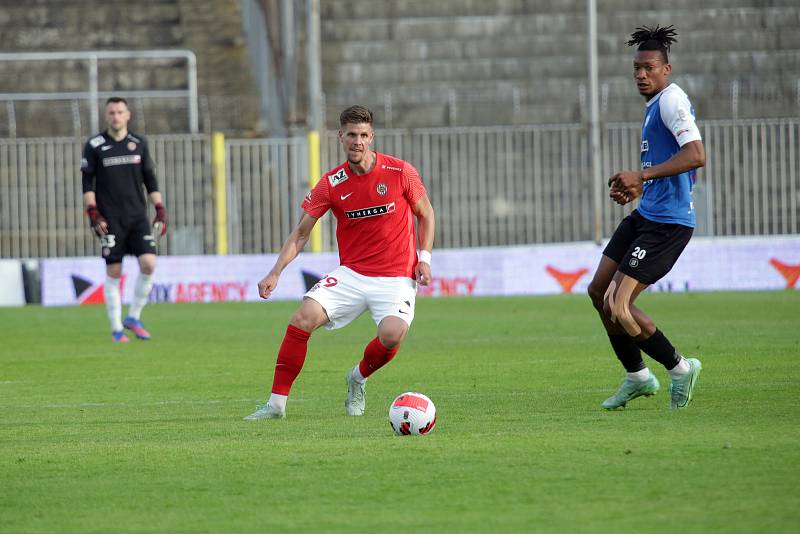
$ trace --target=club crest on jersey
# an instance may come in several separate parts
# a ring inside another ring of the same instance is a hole
[[[331,187],[335,187],[348,179],[348,176],[343,168],[328,177]]]
[[[388,186],[384,183],[380,183],[376,185],[376,190],[378,194],[378,195],[383,196],[388,192]]]
[[[133,141],[131,141],[127,143],[127,147],[129,150],[130,151],[135,151],[137,146]]]

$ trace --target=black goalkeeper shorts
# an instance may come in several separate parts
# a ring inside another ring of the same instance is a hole
[[[662,223],[651,221],[639,214],[638,209],[622,220],[606,247],[603,254],[619,264],[620,271],[642,283],[650,285],[658,281],[671,270],[693,234],[693,228],[678,224]]]
[[[136,219],[108,218],[108,233],[100,238],[100,243],[102,248],[101,253],[107,264],[120,263],[125,255],[139,256],[143,254],[157,254],[157,249],[155,239],[149,222],[145,216]]]

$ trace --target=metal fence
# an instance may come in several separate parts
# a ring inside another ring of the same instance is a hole
[[[587,134],[582,125],[538,126],[378,131],[375,149],[406,159],[419,169],[437,214],[436,247],[444,248],[591,240],[595,234]],[[731,235],[800,234],[800,119],[706,122],[700,124],[707,152],[707,167],[700,171],[695,197],[698,219],[697,235]],[[48,257],[98,254],[98,247],[82,213],[79,165],[83,139],[47,139],[0,140],[0,257]],[[307,190],[306,138],[233,140],[226,141],[230,253],[276,252],[301,215],[300,204]],[[170,233],[162,240],[161,251],[168,254],[215,253],[210,138],[200,135],[150,137],[159,179],[170,213]],[[640,124],[605,124],[602,135],[603,176],[638,167]],[[602,200],[602,234],[608,237],[629,209]],[[323,141],[322,169],[332,168],[343,159],[335,134],[330,132]],[[335,221],[329,215],[322,219],[324,249],[335,249]]]
[[[0,140],[0,257],[46,257],[95,255],[99,253],[99,246],[83,212],[80,164],[84,140],[71,138]],[[150,147],[157,166],[156,172],[170,211],[170,232],[158,243],[162,253],[208,253],[213,251],[213,204],[211,183],[210,144],[206,136],[196,135],[154,136],[149,138]]]
[[[185,100],[183,105],[188,119],[187,130],[193,133],[198,133],[198,101],[196,56],[191,50],[140,50],[37,52],[0,52],[0,72],[7,76],[13,76],[20,71],[9,68],[10,64],[21,65],[16,69],[35,69],[34,64],[38,63],[46,65],[41,72],[58,73],[68,84],[77,82],[76,74],[82,70],[79,63],[86,62],[86,90],[42,92],[24,91],[9,93],[0,93],[0,102],[4,103],[9,137],[16,137],[18,123],[16,106],[20,103],[40,102],[45,104],[50,112],[48,123],[59,123],[50,106],[56,102],[69,102],[72,113],[73,130],[77,133],[82,131],[81,111],[83,103],[89,114],[88,128],[90,132],[98,132],[100,127],[100,110],[101,100],[124,93],[127,98],[141,102],[145,99],[172,99]],[[112,90],[100,90],[100,61],[107,71],[122,62],[130,72],[127,78],[135,80],[142,75],[134,69],[151,71],[160,67],[163,71],[175,70],[175,60],[184,62],[185,74],[185,88],[155,89],[119,88],[120,84],[124,85],[125,81],[114,80],[117,86]]]

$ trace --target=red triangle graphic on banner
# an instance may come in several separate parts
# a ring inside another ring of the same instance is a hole
[[[104,289],[102,282],[101,284],[94,288],[89,292],[84,293],[85,297],[81,298],[79,302],[81,305],[96,304],[105,304]],[[120,280],[120,294],[123,294],[124,288],[125,276],[123,275]]]
[[[589,269],[583,268],[573,272],[569,272],[561,271],[549,265],[546,266],[546,270],[561,286],[564,293],[571,293],[572,289],[579,279],[587,273]]]

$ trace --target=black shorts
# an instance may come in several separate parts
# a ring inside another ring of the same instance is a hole
[[[143,254],[156,254],[157,250],[155,239],[149,222],[146,217],[131,219],[109,217],[108,222],[108,233],[100,238],[102,249],[101,253],[107,264],[120,263],[125,255],[139,256]]]
[[[619,264],[618,270],[644,284],[654,284],[671,270],[693,234],[693,228],[678,224],[662,223],[651,221],[639,214],[638,209],[622,220],[606,247],[603,254]]]

